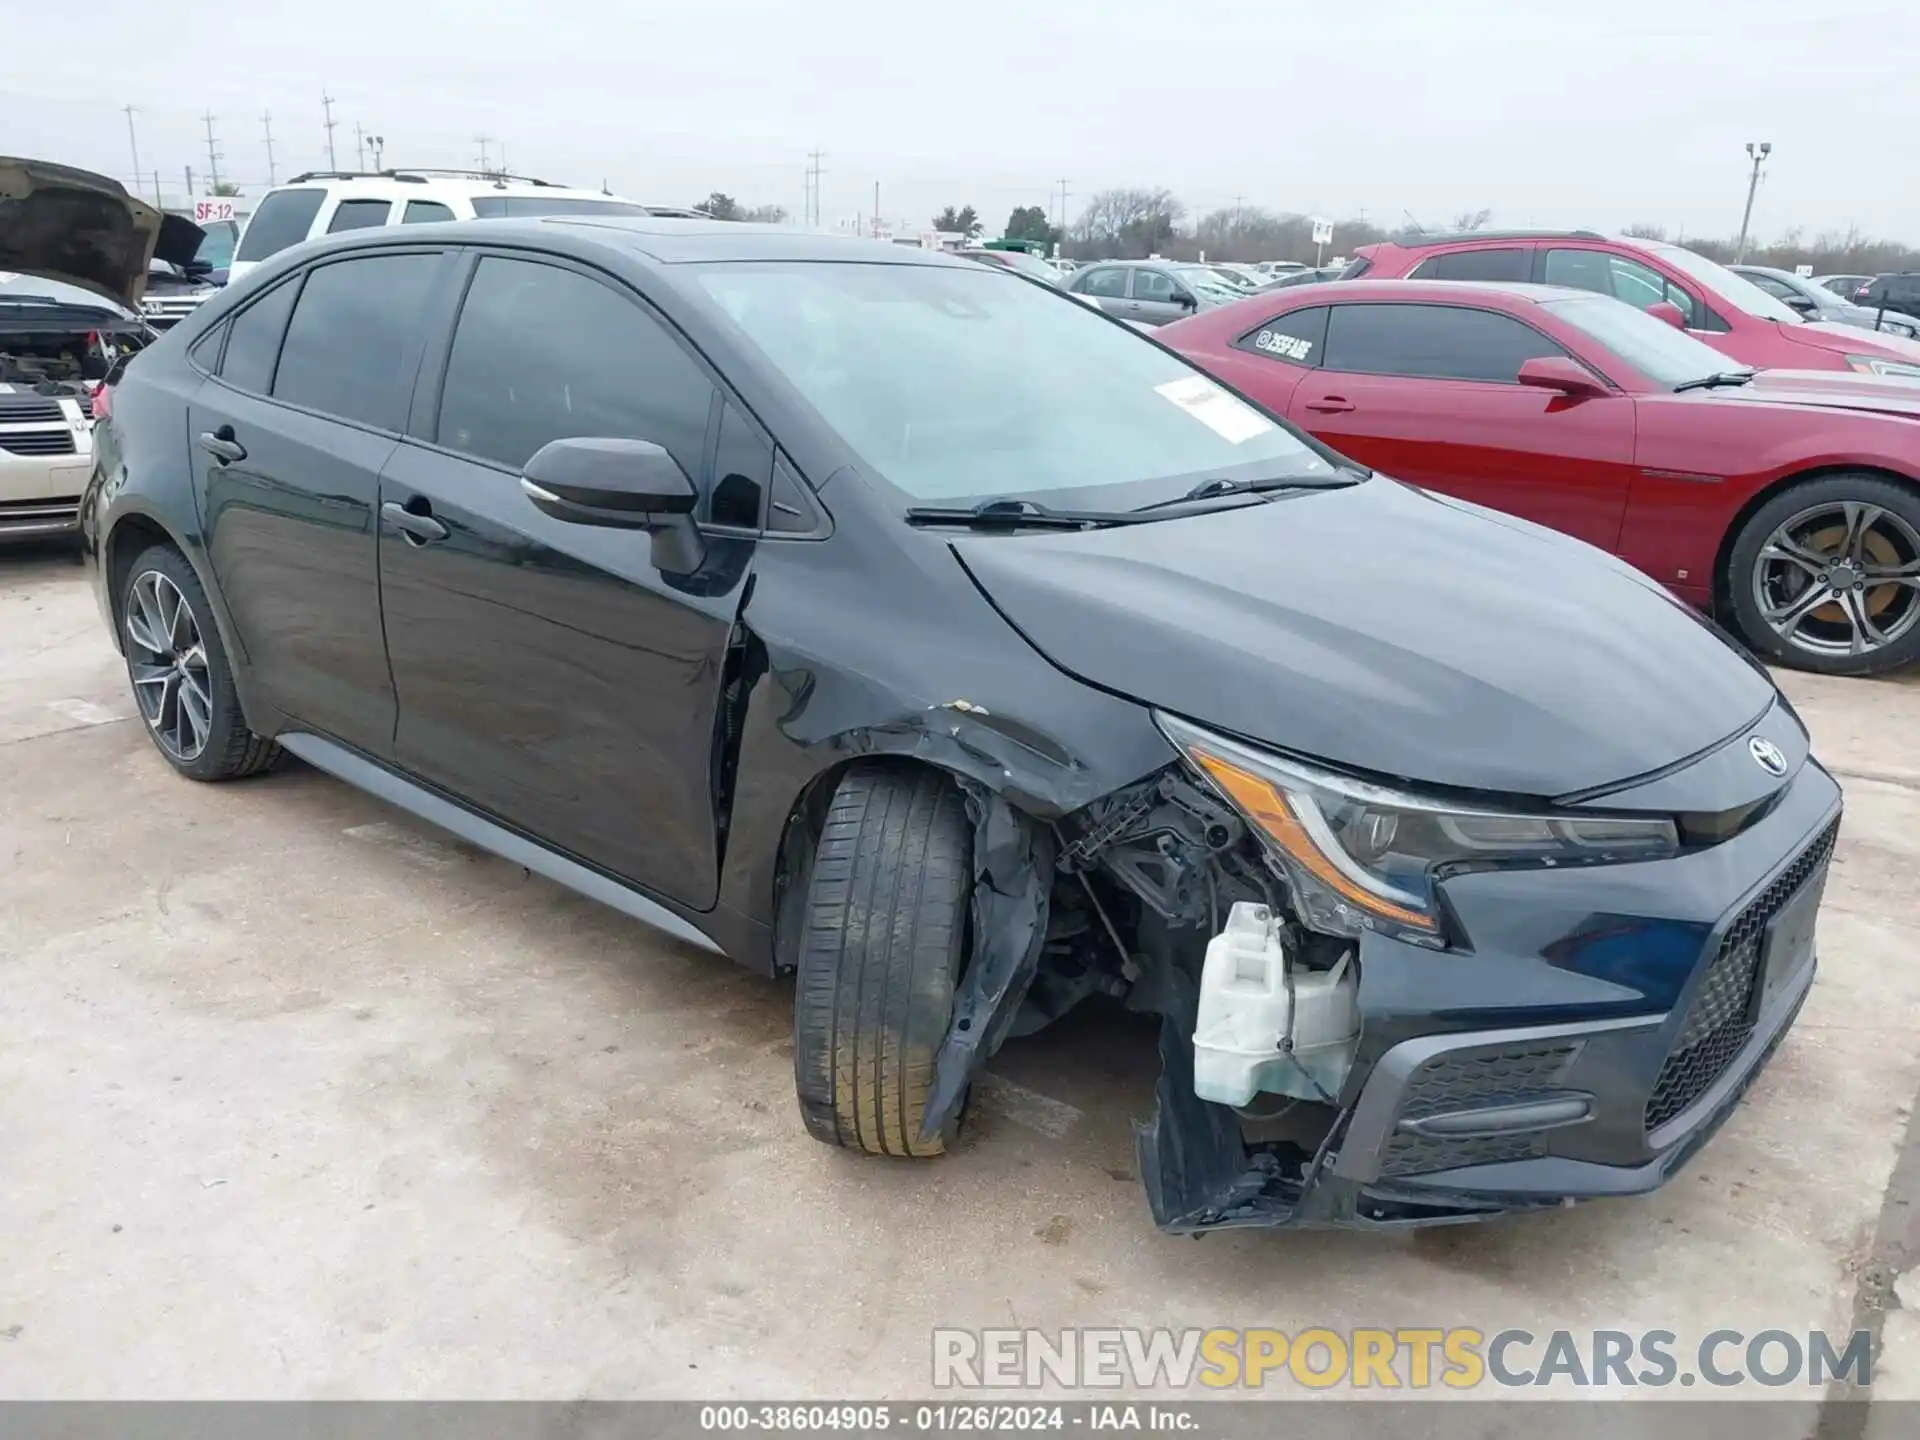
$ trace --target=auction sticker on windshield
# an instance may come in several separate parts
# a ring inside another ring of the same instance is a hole
[[[1239,444],[1275,429],[1272,422],[1205,377],[1196,375],[1156,386],[1156,392],[1191,415],[1230,443]]]

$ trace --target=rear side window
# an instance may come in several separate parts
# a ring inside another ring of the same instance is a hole
[[[1431,257],[1416,268],[1408,278],[1471,281],[1513,282],[1529,280],[1531,273],[1531,252],[1525,248],[1507,247],[1454,252]]]
[[[274,368],[293,303],[300,287],[297,277],[272,288],[237,314],[229,323],[229,336],[220,371],[223,380],[237,388],[260,394],[270,393]]]
[[[262,260],[306,239],[327,192],[316,188],[298,188],[272,191],[264,198],[249,220],[235,256],[236,260],[247,262]]]
[[[1558,345],[1530,327],[1503,314],[1461,306],[1382,304],[1349,304],[1332,307],[1326,339],[1324,368],[1372,374],[1514,383],[1521,363],[1530,358],[1565,354]]]
[[[1275,317],[1235,343],[1238,348],[1305,367],[1313,367],[1321,364],[1328,322],[1328,306],[1312,306]]]
[[[428,223],[453,220],[455,216],[451,208],[439,202],[414,200],[407,203],[402,219],[402,224],[419,223]]]
[[[517,469],[550,440],[573,437],[617,437],[649,440],[666,448],[691,478],[702,475],[713,385],[661,323],[609,286],[557,266],[490,256],[481,260],[464,302],[448,361],[437,432],[438,444]]]
[[[329,234],[361,228],[379,227],[386,223],[391,207],[389,200],[354,199],[342,201],[333,213],[327,228]]]
[[[417,331],[441,257],[437,254],[393,254],[363,257],[319,266],[310,272],[288,327],[272,389],[273,397],[334,416],[390,430],[402,429],[410,399]]]

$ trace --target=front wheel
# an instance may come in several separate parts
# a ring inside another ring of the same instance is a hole
[[[1759,508],[1741,529],[1731,550],[1725,582],[1734,618],[1748,643],[1764,657],[1801,669],[1839,675],[1867,675],[1920,660],[1920,490],[1878,475],[1844,472],[1791,485]]]
[[[269,769],[281,755],[276,745],[247,728],[207,596],[189,562],[171,545],[154,545],[137,557],[128,572],[119,604],[124,653],[134,696],[155,747],[177,772],[197,780],[231,779]]]

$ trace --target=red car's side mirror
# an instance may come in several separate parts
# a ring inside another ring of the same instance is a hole
[[[1662,300],[1646,306],[1646,312],[1678,329],[1686,329],[1686,314],[1672,301]]]
[[[1521,364],[1516,377],[1519,385],[1550,390],[1574,398],[1600,398],[1610,393],[1607,386],[1577,361],[1565,356],[1543,356],[1528,359]]]

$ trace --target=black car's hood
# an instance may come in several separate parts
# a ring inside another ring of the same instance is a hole
[[[205,235],[185,218],[166,214],[131,196],[119,182],[93,173],[39,161],[0,156],[0,269],[66,282],[111,299],[127,309],[136,310],[146,285],[149,262],[156,259],[183,266],[192,259]]]
[[[1086,532],[962,537],[953,548],[994,604],[1050,661],[1087,682],[1306,757],[1430,784],[1541,796],[1565,795],[1640,776],[1708,748],[1751,723],[1774,699],[1770,680],[1653,583],[1612,557],[1526,522],[1379,479],[1341,490],[1292,493],[1276,501],[1164,522]]]

